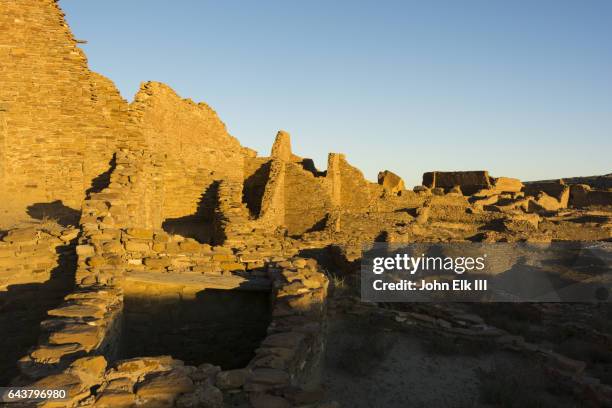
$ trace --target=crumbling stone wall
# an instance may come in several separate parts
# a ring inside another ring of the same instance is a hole
[[[78,230],[74,228],[62,228],[58,225],[49,224],[47,226],[36,224],[28,227],[11,230],[0,240],[0,290],[6,290],[9,285],[14,285],[30,283],[42,283],[51,279],[51,271],[57,267],[59,254],[64,252],[69,253],[72,241],[77,237]]]
[[[436,171],[432,172],[427,172],[423,174],[423,179],[422,184],[429,188],[442,188],[446,191],[456,186],[459,186],[462,192],[467,195],[470,195],[482,189],[487,189],[491,188],[491,178],[487,171],[467,171],[447,172]]]
[[[259,221],[270,229],[285,225],[285,202],[286,198],[285,187],[286,183],[285,179],[286,175],[286,170],[284,162],[280,160],[272,160],[270,163],[269,179],[265,186],[262,198],[262,206]]]
[[[565,184],[563,180],[561,179],[556,181],[544,182],[526,183],[523,190],[527,196],[537,196],[538,194],[543,192],[559,201],[562,207],[567,207],[569,201],[570,191],[570,186]]]
[[[599,190],[593,189],[589,186],[584,184],[577,184],[571,186],[570,190],[569,205],[576,208],[595,206],[593,207],[606,206],[612,206],[612,191]]]
[[[147,82],[142,85],[131,106],[132,115],[142,130],[148,148],[154,152],[163,152],[164,156],[159,158],[157,165],[161,167],[161,184],[163,185],[162,216],[164,220],[173,219],[178,220],[185,217],[196,216],[191,219],[187,218],[186,222],[211,222],[215,204],[214,182],[221,180],[234,180],[242,182],[244,175],[244,162],[243,158],[246,153],[235,138],[229,135],[223,123],[208,105],[181,98],[168,86],[155,82]]]
[[[331,208],[331,204],[326,185],[326,178],[315,176],[312,172],[305,170],[299,163],[285,162],[284,197],[284,223],[291,235],[298,235],[310,230],[322,228],[327,214]]]
[[[19,0],[0,2],[0,30],[3,34],[0,60],[0,190],[12,199],[3,201],[0,224],[5,226],[27,217],[27,205],[60,200],[67,207],[78,210],[93,179],[107,170],[114,150],[121,140],[126,138],[128,123],[127,106],[111,82],[88,69],[86,58],[71,33],[56,2],[52,0]]]
[[[49,222],[35,224],[10,230],[0,241],[0,324],[0,330],[3,334],[0,338],[0,349],[4,351],[0,356],[0,384],[7,385],[11,379],[17,375],[17,362],[26,352],[28,348],[34,346],[38,340],[40,329],[40,322],[44,320],[48,309],[56,307],[73,288],[76,259],[74,255],[74,248],[78,231],[74,228],[64,228],[57,224]]]
[[[261,214],[263,198],[267,183],[271,176],[271,170],[272,162],[269,158],[261,157],[245,157],[244,166],[244,176],[243,201],[249,209],[252,217],[259,217]]]
[[[368,209],[382,193],[382,187],[377,184],[369,182],[365,179],[362,172],[348,163],[344,154],[329,154],[328,163],[327,178],[329,179],[330,191],[334,205],[346,211],[357,212],[362,212]]]

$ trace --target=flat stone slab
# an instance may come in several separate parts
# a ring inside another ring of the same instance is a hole
[[[271,280],[261,277],[246,278],[238,276],[214,276],[187,274],[157,273],[134,271],[135,272],[128,272],[125,276],[125,280],[131,282],[139,282],[161,284],[183,285],[205,289],[245,290],[248,291],[271,291]]]

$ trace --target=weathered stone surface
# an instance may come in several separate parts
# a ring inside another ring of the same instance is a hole
[[[182,373],[175,371],[168,372],[165,372],[153,374],[149,376],[142,382],[137,385],[137,390],[136,392],[139,397],[147,397],[163,395],[176,395],[193,391],[194,389],[194,385],[191,379]]]
[[[58,362],[61,358],[67,355],[71,355],[79,352],[83,350],[82,346],[72,343],[74,344],[50,345],[44,345],[40,346],[29,355],[34,359],[39,362],[48,363],[54,363]]]
[[[504,221],[504,224],[507,229],[512,231],[533,230],[537,230],[541,217],[536,214],[514,214],[509,216],[507,220]]]
[[[177,400],[175,405],[179,408],[224,408],[223,399],[223,394],[221,390],[209,384],[205,384],[205,385],[197,387],[194,392],[182,395]]]
[[[92,357],[85,357],[75,360],[68,368],[67,372],[75,375],[85,384],[94,384],[102,382],[102,378],[105,372],[107,365],[105,358],[102,356],[96,356]]]
[[[102,340],[104,333],[101,327],[83,324],[78,325],[69,325],[57,331],[53,331],[49,336],[49,342],[53,344],[62,344],[77,343],[82,345],[86,349],[91,349],[95,346]]]
[[[290,136],[288,132],[282,130],[277,133],[276,138],[272,147],[271,154],[272,157],[280,160],[287,161],[291,161],[293,158]]]
[[[0,216],[17,214],[24,206],[52,199],[76,213],[83,209],[78,230],[39,225],[9,231],[0,241],[0,288],[31,283],[53,286],[57,277],[73,274],[68,268],[76,265],[77,290],[48,313],[55,317],[44,322],[42,343],[21,360],[24,374],[44,375],[70,364],[61,377],[48,377],[49,381],[68,384],[89,405],[96,399],[96,406],[222,406],[223,392],[253,391],[251,404],[270,407],[317,403],[318,399],[296,391],[293,387],[321,352],[325,300],[329,283],[313,259],[291,258],[298,253],[314,258],[329,252],[344,274],[353,272],[361,259],[363,245],[375,240],[388,242],[525,241],[532,239],[609,239],[610,219],[604,210],[562,211],[570,197],[575,208],[609,203],[610,192],[556,183],[523,186],[518,179],[492,178],[485,171],[425,173],[423,186],[407,192],[400,178],[391,172],[382,173],[378,184],[369,181],[339,153],[329,154],[327,171],[317,171],[312,160],[293,155],[288,133],[279,132],[270,157],[258,157],[229,134],[211,107],[183,99],[162,83],[145,83],[129,108],[110,82],[90,72],[54,2],[25,0],[20,11],[13,2],[0,3],[0,27],[8,27],[7,48],[0,52],[1,71],[9,77],[9,87],[0,90],[0,190],[20,198],[14,207],[3,207]],[[147,296],[194,301],[198,292],[184,283],[196,277],[211,284],[216,279],[251,283],[260,280],[273,286],[272,322],[247,370],[220,371],[219,367],[203,364],[195,369],[169,357],[131,359],[105,371],[106,361],[98,354],[111,353],[119,340],[119,315],[135,313],[121,304],[130,278],[141,272],[140,279],[150,279],[152,272],[162,276],[173,289],[143,291]],[[418,321],[459,336],[492,336],[500,334],[477,319],[453,319],[436,308],[437,316],[395,316],[398,323]],[[582,372],[580,362],[567,361],[535,345],[530,349],[556,361],[563,371]],[[24,80],[16,77],[15,58],[34,67]],[[27,171],[33,160],[42,165],[40,175]],[[351,299],[345,298],[333,312],[351,307]],[[21,28],[19,14],[35,26]],[[13,39],[14,25],[21,35]],[[39,34],[51,30],[50,39]]]
[[[150,357],[129,359],[120,361],[116,366],[114,370],[113,378],[117,378],[126,376],[137,377],[147,372],[158,371],[164,371],[169,370],[178,363],[169,356],[161,356],[157,357]]]
[[[563,207],[559,201],[543,192],[538,194],[537,199],[529,201],[529,212],[545,212],[556,211]]]
[[[430,188],[441,187],[439,188],[449,189],[455,186],[459,186],[465,195],[470,195],[482,189],[487,189],[491,187],[490,178],[487,171],[470,171],[444,172],[437,171],[424,173],[422,184]]]
[[[523,183],[518,179],[506,177],[499,177],[493,179],[493,189],[497,191],[506,192],[517,192],[521,191],[523,187]]]
[[[216,379],[215,385],[222,390],[229,389],[239,388],[243,386],[249,374],[249,371],[245,369],[237,369],[233,370],[222,371],[217,374]]]
[[[88,387],[82,383],[76,375],[65,373],[50,375],[37,381],[30,385],[32,388],[49,390],[58,389],[66,390],[69,402],[71,400],[87,397],[90,393]],[[63,401],[63,403],[67,403],[67,401]]]
[[[402,191],[406,189],[403,180],[398,175],[388,170],[386,170],[378,173],[378,184],[383,186],[386,192],[393,194],[397,194]]]
[[[258,368],[253,370],[249,378],[249,381],[252,382],[275,386],[281,386],[289,384],[290,380],[288,373],[286,371],[278,369],[262,368]]]
[[[90,305],[82,304],[70,304],[72,305],[67,305],[54,309],[48,311],[49,316],[72,317],[93,317],[100,318],[104,316],[105,310],[99,307]]]
[[[151,230],[139,228],[131,228],[126,230],[126,233],[130,236],[135,238],[149,240],[149,239],[153,239],[153,231]]]
[[[537,197],[540,193],[544,193],[547,195],[557,199],[562,209],[568,206],[570,192],[569,187],[562,179],[556,180],[558,181],[543,182],[525,183],[523,190],[526,195]]]
[[[105,390],[97,395],[96,403],[93,405],[97,408],[126,408],[135,406],[136,402],[136,395],[131,392],[125,391],[109,390]]]
[[[612,206],[612,191],[594,190],[588,185],[582,185],[572,185],[570,188],[570,193],[569,204],[570,206],[579,208],[593,206]]]

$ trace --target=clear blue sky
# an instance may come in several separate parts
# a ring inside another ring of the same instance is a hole
[[[267,155],[278,128],[291,132],[295,154],[312,158],[324,170],[328,152],[342,152],[373,181],[381,169],[396,171],[411,185],[419,184],[423,171],[487,169],[495,176],[512,176],[527,180],[612,173],[612,1],[606,0],[319,1],[252,1],[60,0],[76,38],[90,42],[84,46],[92,69],[113,79],[126,99],[131,101],[141,81],[153,80],[167,83],[182,96],[210,104],[241,143]]]

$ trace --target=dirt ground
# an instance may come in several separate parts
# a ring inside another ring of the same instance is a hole
[[[446,339],[439,339],[401,330],[386,318],[374,315],[363,315],[337,314],[330,318],[325,358],[321,365],[320,378],[328,400],[336,400],[342,407],[361,408],[382,408],[430,407],[451,408],[476,407],[565,407],[578,406],[571,396],[556,392],[550,383],[543,383],[541,375],[531,363],[519,354],[507,351],[483,348],[468,344],[462,345],[452,344]]]

